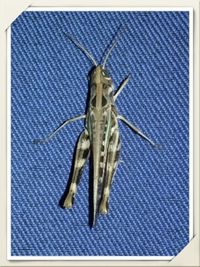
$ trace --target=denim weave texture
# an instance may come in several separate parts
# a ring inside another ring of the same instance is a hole
[[[168,12],[114,12],[68,12],[64,11],[54,12],[23,12],[12,24],[11,62],[11,133],[12,137],[11,166],[11,250],[12,256],[165,256],[177,255],[189,241],[189,72],[189,12]],[[63,128],[49,143],[41,145],[32,144],[34,139],[44,138],[65,120],[84,113],[88,89],[88,74],[92,65],[86,56],[65,36],[64,32],[68,32],[83,44],[99,63],[109,46],[121,24],[126,26],[109,58],[107,67],[116,88],[127,75],[131,73],[131,79],[119,96],[116,103],[119,114],[123,115],[162,147],[156,150],[147,142],[134,133],[123,123],[119,122],[122,145],[119,164],[111,190],[109,215],[98,217],[96,228],[91,229],[88,225],[89,203],[89,164],[85,166],[80,182],[73,209],[67,210],[60,207],[59,202],[68,181],[76,140],[84,126],[84,121],[77,121]]]

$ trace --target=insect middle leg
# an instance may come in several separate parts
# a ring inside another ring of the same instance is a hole
[[[117,167],[120,149],[121,144],[120,141],[120,137],[118,128],[116,128],[113,133],[110,139],[108,150],[107,159],[106,171],[105,176],[105,181],[103,190],[102,197],[99,208],[99,212],[103,214],[107,214],[108,213],[109,205],[109,197],[111,186],[115,172]]]
[[[152,146],[156,147],[160,147],[159,145],[155,143],[143,133],[134,125],[131,123],[126,119],[122,116],[120,115],[118,115],[118,119],[122,120],[123,122],[129,126],[129,128],[133,130],[133,131],[144,139],[148,141]]]
[[[66,208],[71,208],[73,204],[74,198],[75,195],[77,191],[77,187],[80,180],[80,175],[81,177],[82,170],[88,158],[90,149],[90,142],[88,133],[85,129],[81,134],[78,140],[75,156],[75,159],[73,173],[71,182],[68,193],[64,201],[64,202],[63,206]]]
[[[34,140],[34,143],[37,144],[47,143],[49,141],[55,136],[58,131],[59,131],[65,126],[70,123],[80,119],[83,119],[87,116],[84,114],[82,115],[80,115],[73,118],[69,119],[65,121],[56,129],[44,139],[38,139]]]

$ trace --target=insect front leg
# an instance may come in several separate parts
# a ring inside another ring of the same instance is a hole
[[[112,181],[117,167],[120,149],[121,145],[120,142],[120,138],[118,126],[114,131],[110,138],[110,142],[109,142],[107,158],[106,169],[104,186],[103,190],[102,197],[99,208],[99,212],[103,214],[107,214],[108,213],[109,205],[109,196],[111,188]]]
[[[78,140],[77,146],[75,154],[75,159],[73,173],[71,182],[68,193],[64,201],[64,202],[63,206],[66,208],[71,208],[73,204],[74,197],[77,191],[77,187],[80,180],[80,175],[81,177],[82,170],[88,158],[90,149],[90,143],[89,136],[87,130],[84,130],[81,134]]]
[[[113,97],[114,101],[115,101],[118,96],[124,88],[128,82],[130,78],[130,73],[127,78],[123,80],[120,86],[119,87],[116,91]]]

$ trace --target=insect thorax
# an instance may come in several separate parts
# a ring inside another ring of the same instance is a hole
[[[108,105],[112,105],[113,101],[112,93],[113,85],[112,80],[108,73],[102,66],[103,65],[99,65],[92,71],[90,83],[90,107],[93,108],[101,109],[107,106]]]

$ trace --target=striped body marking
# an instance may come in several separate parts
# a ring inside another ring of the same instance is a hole
[[[73,201],[76,193],[82,170],[88,158],[91,156],[93,169],[93,201],[92,205],[93,209],[92,214],[92,222],[91,226],[94,226],[96,222],[97,214],[107,214],[109,207],[109,198],[111,186],[114,174],[116,170],[118,162],[120,149],[120,136],[118,124],[118,120],[122,121],[126,124],[136,133],[148,141],[151,145],[155,146],[157,145],[146,136],[137,128],[122,116],[118,114],[115,105],[115,101],[118,96],[129,80],[130,76],[126,77],[119,87],[115,92],[112,80],[105,67],[109,55],[116,44],[116,40],[115,39],[104,59],[103,64],[98,65],[91,54],[75,39],[68,34],[66,34],[69,39],[91,60],[94,66],[90,78],[90,96],[89,105],[87,113],[65,121],[44,140],[36,140],[36,143],[41,143],[49,141],[60,129],[69,123],[81,119],[85,119],[85,128],[79,137],[75,154],[75,160],[73,168],[73,172],[71,182],[63,204],[64,208],[71,208],[73,205]]]

